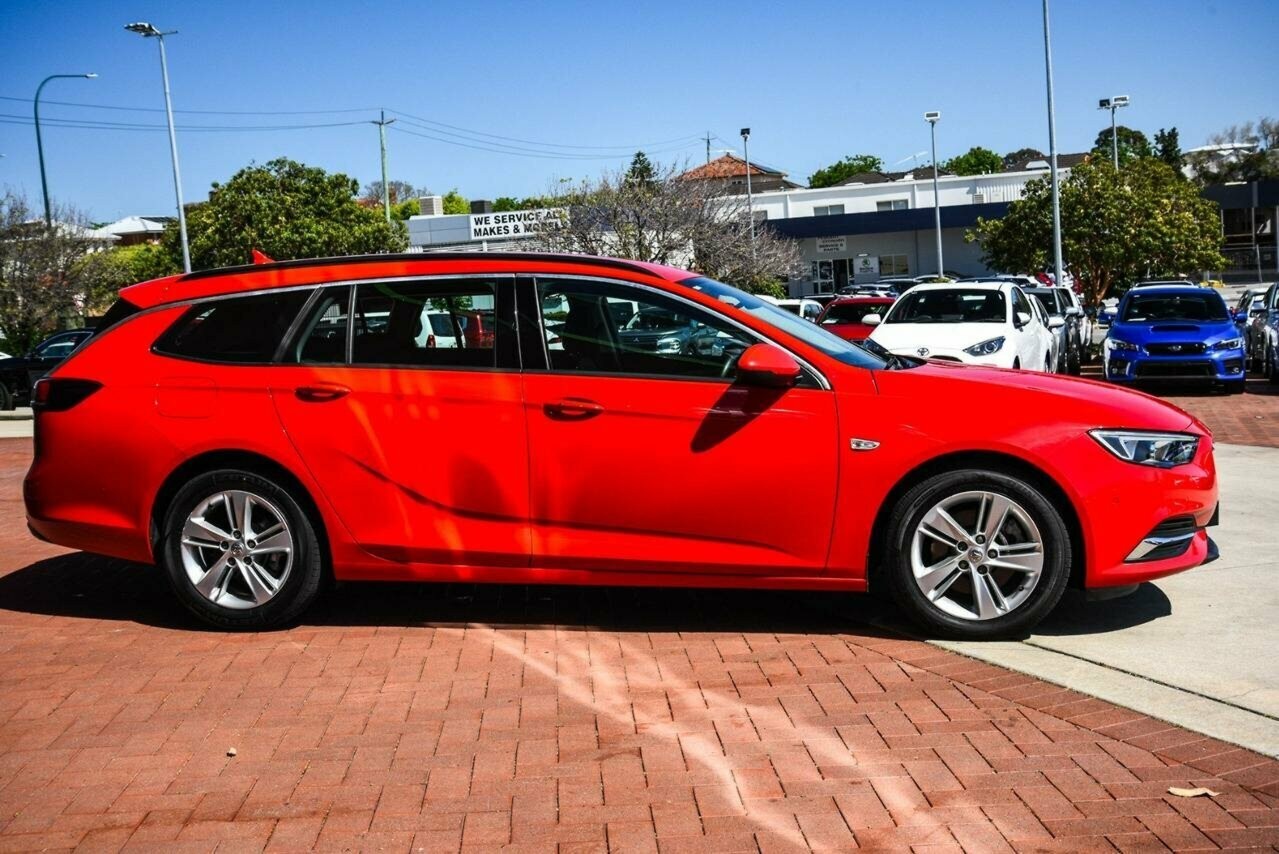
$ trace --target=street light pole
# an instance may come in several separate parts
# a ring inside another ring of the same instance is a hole
[[[34,121],[37,140],[38,157],[41,179],[43,202],[45,226],[51,226],[51,212],[41,134],[39,112],[39,101],[42,89],[50,81],[56,79],[71,79],[75,78],[92,79],[97,77],[97,73],[85,73],[83,74],[57,74],[46,77],[37,88],[34,100]]]
[[[748,140],[750,133],[750,128],[746,127],[741,129],[740,133],[743,140],[743,147],[746,177],[748,204],[748,214],[751,245],[753,254],[754,250],[755,231],[753,213],[753,200],[751,180],[751,171],[748,148]]]
[[[1130,101],[1129,96],[1121,95],[1099,100],[1099,109],[1108,109],[1111,115],[1112,129],[1112,159],[1114,168],[1117,172],[1119,168],[1119,159],[1116,116],[1117,109],[1128,106]]]
[[[940,118],[940,112],[936,111],[925,112],[924,118],[930,125],[930,129],[932,156],[933,177],[935,228],[938,277],[944,278],[944,269],[942,235],[940,216],[940,205],[937,158],[936,151],[935,132],[936,124]]]
[[[1061,286],[1064,282],[1064,269],[1062,253],[1059,176],[1055,130],[1055,119],[1049,9],[1049,0],[1042,0],[1043,25],[1046,69],[1048,121],[1050,156],[1052,214],[1053,257],[1054,261],[1054,283]]]
[[[191,267],[189,245],[183,198],[179,163],[167,65],[167,59],[163,36],[177,34],[177,30],[169,31],[161,31],[150,23],[139,22],[125,25],[125,29],[141,35],[146,38],[154,38],[158,40],[173,173],[183,259],[184,272],[191,273]]]

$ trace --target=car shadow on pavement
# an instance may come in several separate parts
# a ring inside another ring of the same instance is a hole
[[[866,595],[785,591],[493,584],[346,582],[333,587],[303,617],[299,626],[441,627],[481,624],[508,629],[556,628],[572,630],[695,632],[759,632],[853,634],[863,637],[901,637],[890,629],[869,624],[863,617],[892,607]],[[92,620],[127,621],[172,630],[214,631],[189,614],[174,597],[157,567],[82,553],[71,553],[39,561],[0,577],[0,609],[21,613]]]
[[[1068,590],[1054,611],[1034,630],[1034,634],[1048,636],[1096,635],[1130,628],[1172,615],[1172,607],[1167,595],[1155,584],[1147,582],[1139,585],[1131,594],[1103,600],[1089,600],[1082,590]]]

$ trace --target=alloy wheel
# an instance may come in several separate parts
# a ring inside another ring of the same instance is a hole
[[[271,600],[284,586],[293,564],[294,540],[286,516],[277,505],[260,495],[242,490],[224,490],[205,498],[188,515],[181,534],[181,554],[184,570],[195,590],[212,603],[226,608],[243,610],[260,606]]]
[[[1043,536],[1025,508],[1005,495],[988,491],[968,491],[945,497],[925,513],[918,524],[912,538],[910,559],[914,581],[924,597],[944,613],[966,620],[985,621],[1012,613],[1030,597],[1042,575],[1045,557]]]

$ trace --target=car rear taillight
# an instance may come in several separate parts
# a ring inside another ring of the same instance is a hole
[[[52,377],[38,380],[33,389],[31,397],[33,410],[40,412],[55,412],[68,410],[81,402],[102,387],[101,383],[89,380]]]

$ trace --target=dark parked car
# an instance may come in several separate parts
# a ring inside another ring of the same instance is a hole
[[[93,334],[91,330],[83,329],[54,334],[23,356],[0,360],[0,410],[6,411],[30,404],[30,391],[35,381],[60,363]]]
[[[1279,383],[1279,283],[1273,283],[1265,290],[1261,305],[1250,309],[1247,338],[1250,348],[1249,352],[1253,368],[1274,383]]]
[[[1058,351],[1059,361],[1058,372],[1076,375],[1080,373],[1083,356],[1083,347],[1080,324],[1082,311],[1074,306],[1064,289],[1052,287],[1032,287],[1023,289],[1026,293],[1038,298],[1050,317],[1061,317],[1066,325],[1053,330],[1059,341]]]

